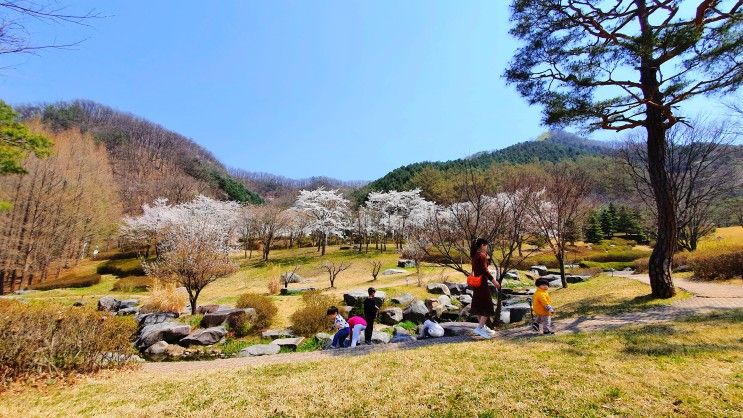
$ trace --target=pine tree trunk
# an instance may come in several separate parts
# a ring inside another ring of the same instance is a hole
[[[672,187],[666,169],[666,132],[662,110],[657,106],[648,103],[646,111],[647,149],[649,178],[654,194],[657,211],[657,241],[649,260],[649,272],[652,295],[658,298],[671,298],[675,293],[674,285],[671,276],[671,263],[677,240],[677,226]],[[657,70],[649,63],[644,63],[641,72],[641,79],[646,97],[655,103],[663,103],[656,75]]]
[[[559,264],[561,281],[563,288],[567,288],[568,284],[566,280],[565,271],[564,252],[561,248],[558,252],[557,257],[556,257]]]

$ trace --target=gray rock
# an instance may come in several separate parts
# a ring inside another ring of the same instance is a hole
[[[509,323],[512,323],[520,321],[527,315],[531,312],[531,306],[527,303],[515,303],[517,304],[508,305],[506,309],[504,306],[504,310],[509,310],[510,315],[509,319]]]
[[[410,335],[395,335],[390,339],[390,343],[406,343],[415,341],[418,339],[414,336]]]
[[[159,341],[149,347],[145,350],[145,353],[151,355],[160,355],[165,353],[170,344],[164,341]]]
[[[559,280],[554,280],[550,281],[548,285],[549,285],[550,288],[563,288],[561,280],[557,279]]]
[[[415,267],[415,260],[407,259],[399,259],[397,263],[397,266],[403,268],[410,268]]]
[[[290,272],[286,272],[288,273],[283,273],[281,276],[282,283],[286,282],[289,283],[299,283],[303,281],[304,279],[303,277],[296,273]]]
[[[246,315],[250,318],[254,318],[256,314],[255,308],[245,308],[243,309],[227,309],[205,314],[200,323],[200,326],[204,328],[209,328],[219,326],[235,317],[239,316]]]
[[[379,315],[379,319],[381,323],[388,325],[395,325],[402,321],[403,321],[403,310],[398,307],[387,308],[380,311]]]
[[[464,305],[468,305],[472,303],[472,296],[465,294],[459,296],[459,301]]]
[[[299,345],[304,341],[304,337],[296,337],[292,338],[281,338],[273,340],[271,343],[279,346],[282,348],[287,348],[292,350],[296,350]]]
[[[332,335],[328,333],[321,333],[323,332],[315,334],[315,338],[321,346],[326,347],[330,345],[332,343],[333,335]]]
[[[520,280],[519,274],[518,271],[514,270],[512,270],[505,273],[504,277],[505,279]]]
[[[590,276],[571,275],[567,275],[566,278],[567,283],[579,283],[588,281],[590,278]]]
[[[116,315],[123,316],[131,315],[135,315],[139,312],[139,308],[137,307],[124,307],[126,308],[119,309],[116,313]]]
[[[290,329],[284,329],[282,330],[267,330],[261,333],[263,338],[269,338],[273,340],[283,338],[293,338],[298,336]]]
[[[398,269],[387,269],[382,272],[383,275],[387,275],[404,274],[408,272],[406,270]]]
[[[197,307],[197,314],[209,314],[217,311],[220,310],[220,306],[215,304],[211,304],[209,305],[202,305]]]
[[[372,342],[378,344],[385,344],[389,343],[391,338],[390,334],[389,334],[385,332],[376,331],[372,333]]]
[[[226,329],[221,326],[197,330],[180,340],[178,344],[183,346],[196,345],[203,345],[203,346],[215,344],[225,337],[227,333]]]
[[[447,322],[439,324],[444,328],[445,336],[467,336],[473,334],[474,330],[477,326],[477,323],[463,322]]]
[[[80,300],[76,300],[73,304],[73,306],[78,307],[86,306],[85,305],[85,301],[82,299],[78,299]]]
[[[548,269],[546,266],[542,265],[534,265],[532,266],[528,269],[534,271],[541,276],[542,275],[546,275],[548,271]]]
[[[449,289],[445,284],[439,283],[429,283],[426,287],[428,292],[434,294],[438,294],[451,295],[451,293]]]
[[[140,330],[146,326],[151,325],[157,324],[165,322],[170,322],[178,316],[173,313],[150,313],[148,314],[138,315],[135,317],[138,322]]]
[[[393,329],[393,336],[402,335],[411,335],[411,332],[408,330],[400,326],[395,326]]]
[[[257,345],[253,345],[246,348],[239,352],[240,357],[269,355],[278,354],[282,348],[280,346],[273,344],[259,344]]]
[[[139,305],[139,300],[135,299],[130,299],[126,300],[123,300],[119,301],[118,308],[119,309],[127,308],[131,308]]]
[[[98,301],[97,309],[100,311],[104,311],[113,312],[117,310],[119,306],[119,301],[113,297],[109,296],[103,296]]]
[[[409,305],[415,299],[413,295],[409,293],[404,293],[391,298],[391,302],[397,304],[405,306]]]
[[[170,343],[174,343],[178,342],[185,337],[189,335],[191,329],[189,325],[173,322],[163,322],[145,326],[141,331],[135,345],[137,348],[144,349],[159,341],[164,341]]]
[[[452,301],[450,297],[446,295],[442,295],[437,298],[438,303],[444,306],[453,304],[452,303]]]
[[[419,300],[417,300],[412,302],[408,308],[403,311],[403,316],[404,320],[409,320],[416,323],[420,323],[424,321],[426,315],[429,311],[424,302]]]
[[[340,307],[339,308],[339,312],[344,318],[348,318],[354,308],[353,306],[342,306]]]
[[[356,290],[344,294],[343,297],[344,303],[349,306],[359,306],[363,305],[364,300],[368,298],[368,291],[364,290]],[[380,305],[385,301],[386,297],[386,293],[382,291],[376,290],[375,297]]]
[[[450,294],[451,295],[460,295],[464,294],[467,290],[467,285],[462,283],[458,283],[446,282],[443,284],[445,285],[449,288]]]

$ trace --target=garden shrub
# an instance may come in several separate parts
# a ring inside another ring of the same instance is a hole
[[[109,274],[117,276],[121,278],[131,276],[143,276],[146,274],[142,264],[142,259],[111,259],[97,267],[97,273],[102,275],[105,274]]]
[[[135,353],[131,341],[137,326],[132,317],[113,317],[106,313],[99,312],[90,308],[68,307],[44,304],[26,304],[15,301],[0,301],[0,388],[15,380],[38,377],[62,377],[70,374],[95,372],[101,369],[121,366],[124,361],[102,362],[101,359],[109,353],[119,354],[118,359],[124,360]]]
[[[689,267],[693,270],[695,279],[706,280],[743,278],[743,246],[736,248],[716,248],[713,250],[699,250],[689,257]]]
[[[31,286],[31,289],[38,290],[49,290],[63,288],[80,288],[92,286],[100,283],[101,278],[101,274],[89,274],[91,275],[80,276],[72,275],[61,277],[60,279],[47,281],[35,284]]]
[[[169,283],[156,283],[151,290],[149,295],[144,301],[140,307],[140,313],[169,312],[179,314],[188,303],[188,295],[183,292],[177,290],[173,284]]]
[[[236,303],[236,308],[252,308],[256,310],[256,317],[252,323],[253,327],[258,330],[268,327],[278,311],[278,309],[274,301],[269,297],[254,293],[245,293],[239,297]]]
[[[334,304],[333,298],[318,291],[311,291],[302,295],[304,306],[293,313],[290,318],[293,331],[300,335],[311,336],[319,332],[329,331],[331,327],[326,314],[328,308]]]
[[[688,265],[689,253],[678,253],[674,254],[672,262],[672,269],[678,269],[679,267]],[[649,257],[646,257],[635,260],[632,264],[632,267],[635,271],[635,273],[647,273],[648,271]]]
[[[281,280],[278,276],[272,275],[267,284],[268,293],[272,295],[276,295],[279,294],[282,285]]]
[[[146,291],[152,287],[153,287],[154,281],[152,277],[148,276],[129,276],[117,280],[112,287],[112,291],[127,292],[141,292]]]
[[[610,250],[604,253],[593,254],[585,257],[585,260],[597,262],[631,262],[637,259],[649,256],[649,252],[644,250],[626,249],[621,249],[619,250]]]
[[[250,334],[255,328],[253,324],[247,315],[232,315],[227,318],[227,323],[229,331],[233,332],[236,337],[243,337]]]

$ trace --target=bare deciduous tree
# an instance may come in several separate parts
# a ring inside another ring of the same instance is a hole
[[[351,264],[343,262],[337,263],[329,261],[322,264],[320,268],[328,273],[329,277],[330,284],[330,288],[335,288],[334,284],[337,277],[340,273],[350,268]]]
[[[371,274],[373,278],[372,282],[373,281],[376,281],[379,274],[381,270],[382,265],[382,261],[371,261],[370,264],[372,269]]]

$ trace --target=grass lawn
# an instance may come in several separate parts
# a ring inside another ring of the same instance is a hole
[[[743,310],[672,323],[626,328],[604,332],[510,340],[481,341],[428,347],[359,357],[286,365],[154,375],[136,371],[85,378],[74,385],[53,385],[36,388],[16,387],[0,399],[0,416],[72,415],[77,416],[472,416],[713,416],[728,417],[741,416],[743,389]]]

